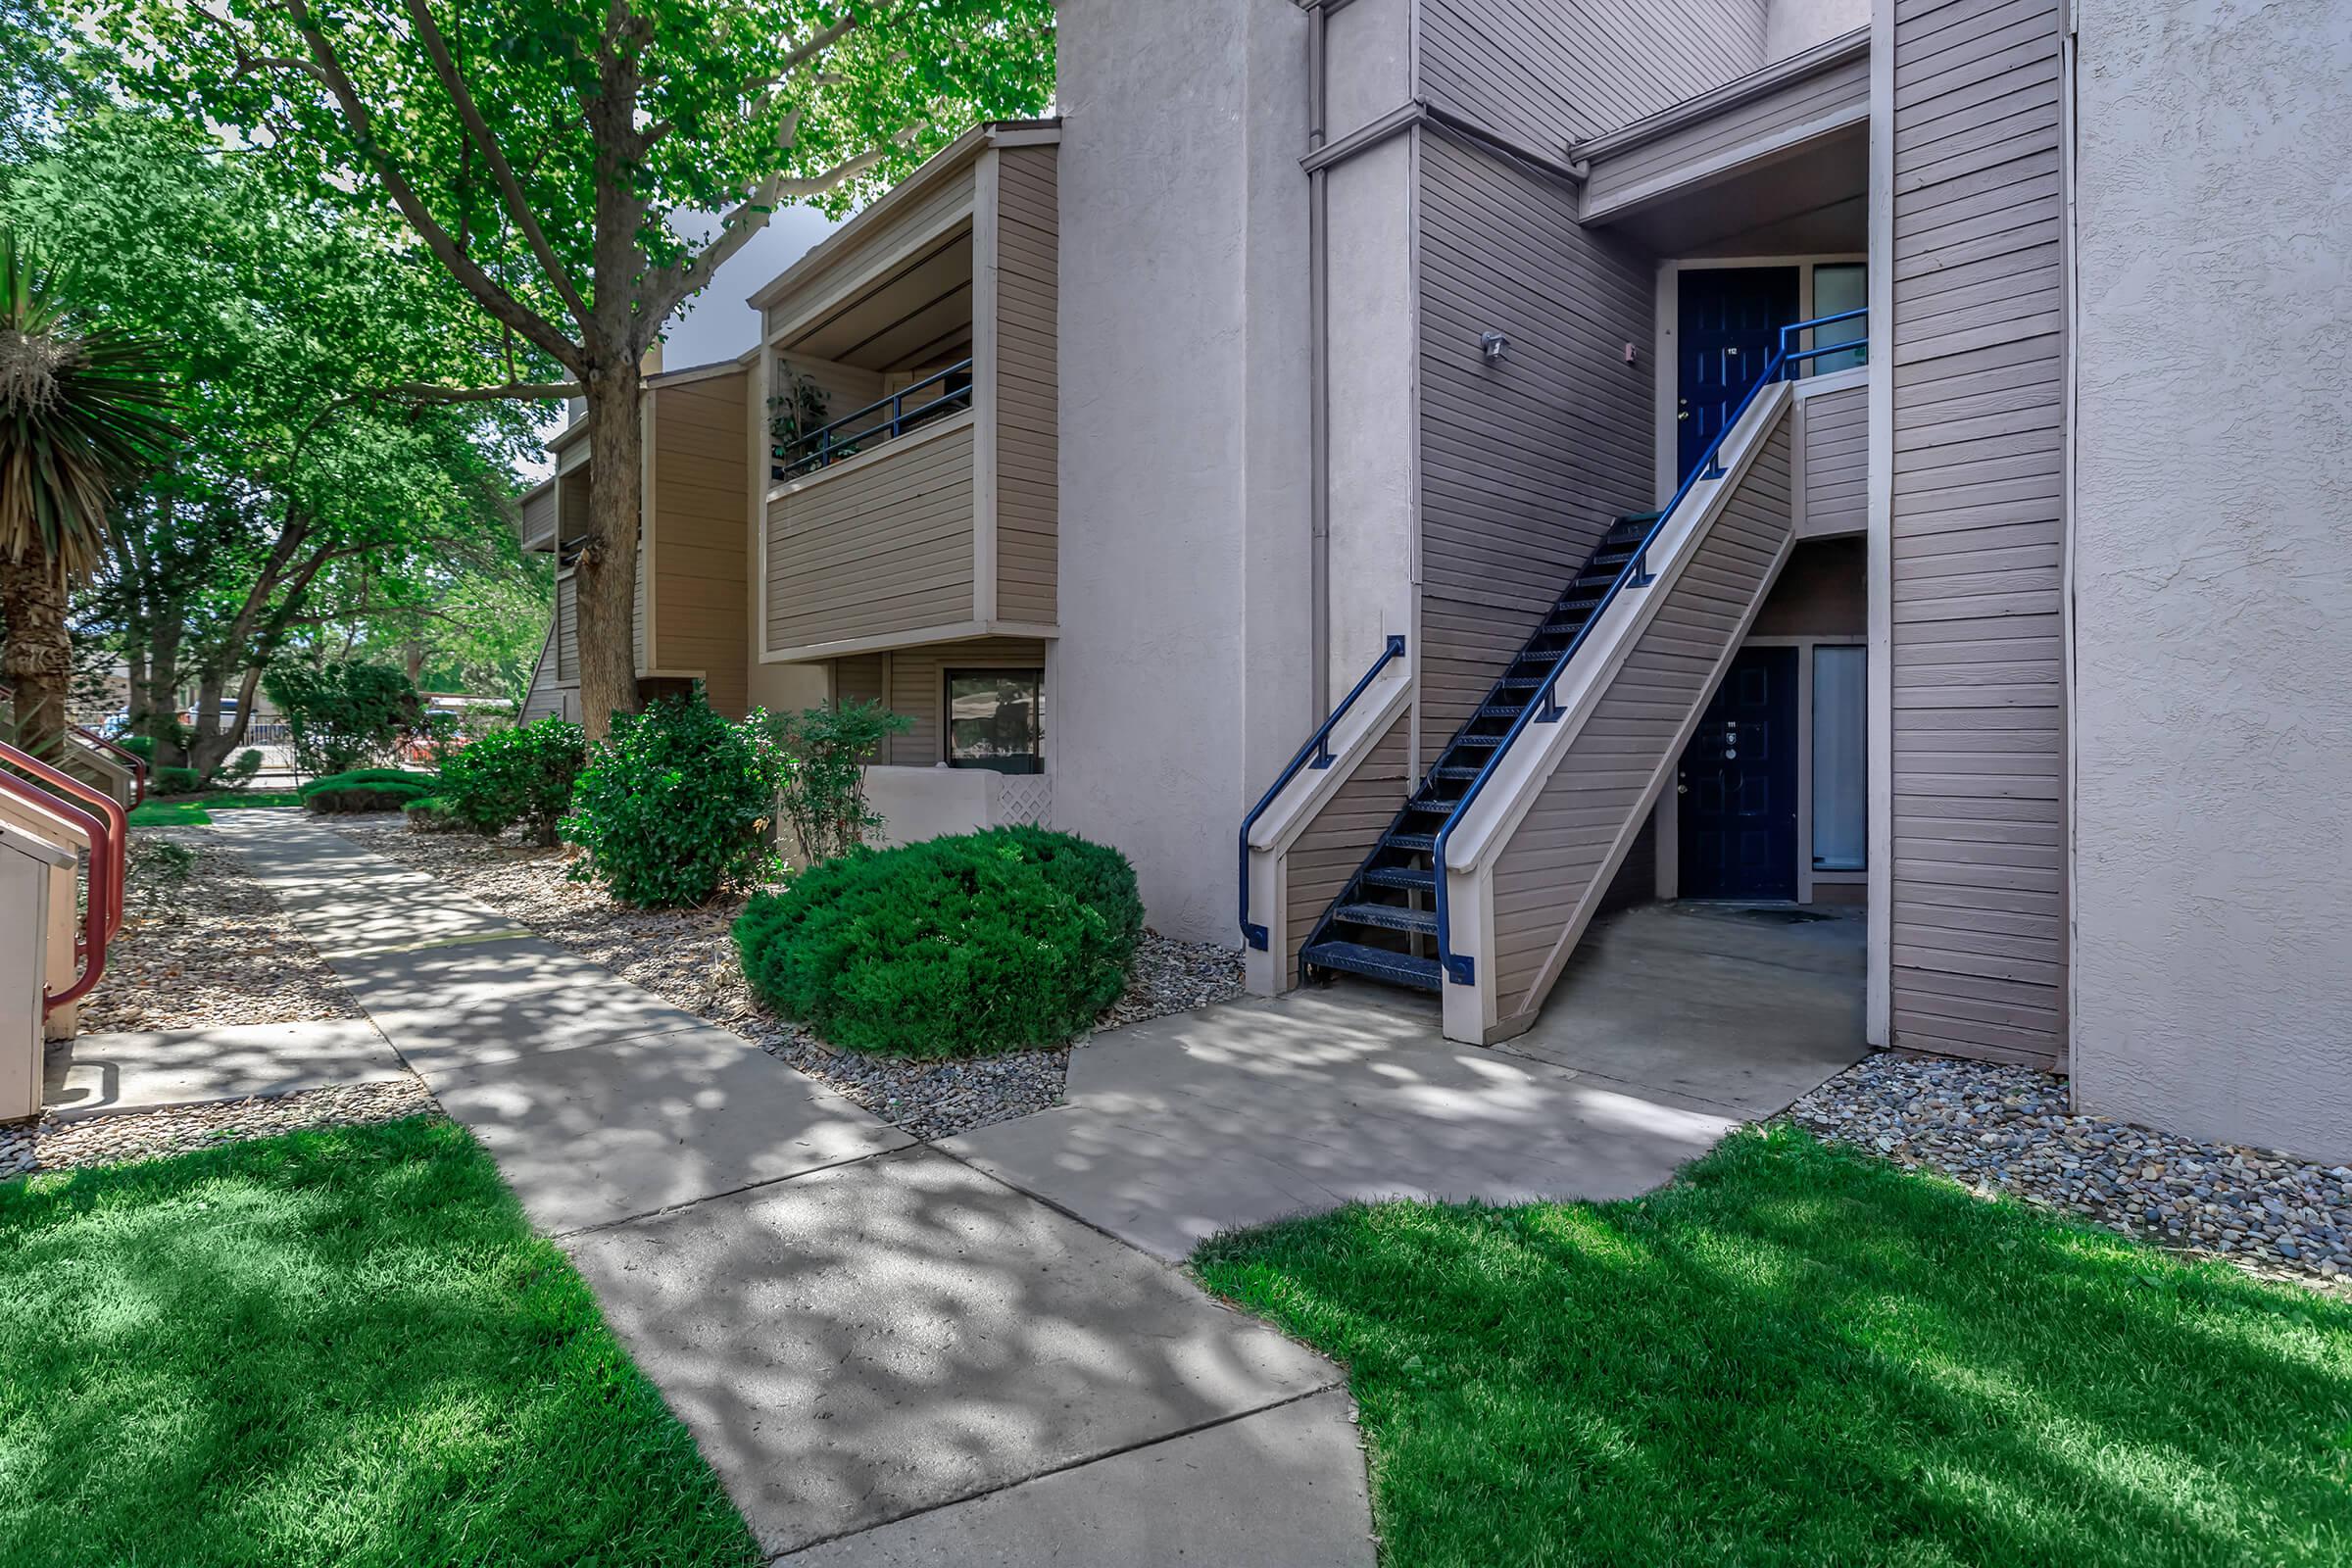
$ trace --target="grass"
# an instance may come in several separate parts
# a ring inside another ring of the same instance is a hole
[[[248,790],[240,791],[217,791],[168,798],[151,797],[127,815],[132,826],[161,827],[210,824],[210,810],[290,807],[300,806],[299,796],[292,790]]]
[[[1346,1362],[1368,1440],[1377,1525],[1389,1568],[1519,1564],[2312,1564],[2352,1562],[2352,1304],[2169,1255],[1781,1130],[1740,1134],[1667,1190],[1640,1202],[1482,1207],[1404,1202],[1363,1206],[1210,1240],[1194,1260],[1211,1288]]]
[[[422,1118],[378,1127],[297,1134],[150,1163],[0,1182],[0,1563],[19,1568],[88,1564],[252,1565],[532,1564],[729,1565],[756,1561],[754,1543],[686,1434],[602,1323],[589,1292],[555,1247],[533,1237],[487,1156],[453,1123]]]

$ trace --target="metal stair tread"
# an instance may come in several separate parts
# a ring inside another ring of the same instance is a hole
[[[1359,874],[1363,882],[1376,886],[1425,890],[1435,890],[1435,872],[1428,868],[1402,867],[1369,867]]]
[[[1414,909],[1399,906],[1360,903],[1342,904],[1332,910],[1330,918],[1335,923],[1365,925],[1394,930],[1434,934],[1436,929],[1435,909]]]
[[[1328,941],[1308,946],[1301,955],[1302,961],[1312,967],[1335,969],[1434,992],[1439,989],[1440,977],[1437,960],[1343,941]]]

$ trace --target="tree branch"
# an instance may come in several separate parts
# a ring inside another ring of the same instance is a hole
[[[407,8],[430,60],[468,135],[481,152],[497,183],[509,212],[541,267],[582,331],[588,329],[590,313],[569,271],[553,249],[526,199],[516,175],[473,99],[469,89],[423,0],[407,0]]]
[[[576,382],[554,383],[511,383],[499,386],[471,388],[450,387],[424,383],[408,383],[370,390],[366,396],[400,398],[421,403],[457,403],[498,401],[550,401],[586,395],[584,385]]]

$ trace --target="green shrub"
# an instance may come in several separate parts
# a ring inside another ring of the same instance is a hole
[[[332,775],[307,783],[298,792],[305,807],[313,812],[333,814],[395,810],[433,794],[438,782],[433,774],[387,768],[369,768]]]
[[[617,902],[641,907],[670,907],[703,904],[725,892],[753,886],[778,863],[768,840],[783,766],[780,754],[765,733],[765,714],[733,723],[710,708],[698,688],[692,695],[660,699],[644,714],[616,714],[610,735],[593,750],[574,786],[571,811],[561,823],[563,837],[586,852],[569,868],[572,878],[602,884]]]
[[[431,833],[455,832],[466,825],[441,797],[428,796],[410,801],[401,808],[407,825],[414,831]]]
[[[1142,927],[1142,907],[1132,867],[1118,852],[1072,836],[1034,828],[1006,828],[880,851],[861,849],[804,870],[782,891],[754,895],[733,930],[750,987],[780,1013],[808,1023],[829,1041],[845,1048],[914,1056],[968,1055],[1057,1045],[1078,1033],[1120,995]]]
[[[152,735],[135,734],[119,737],[117,743],[122,749],[149,762],[153,763],[156,745],[155,739]]]
[[[490,730],[442,757],[440,798],[460,823],[488,838],[520,822],[536,844],[553,846],[559,822],[569,808],[576,780],[587,759],[581,726],[551,716],[529,724]]]
[[[290,748],[303,770],[328,776],[348,771],[367,759],[389,754],[398,743],[422,732],[426,711],[407,673],[398,667],[353,662],[312,666],[294,663],[272,667],[264,677],[264,690],[285,717]]]
[[[207,788],[202,776],[195,768],[166,765],[151,768],[149,776],[149,793],[158,797],[169,797],[198,793]]]
[[[887,738],[911,728],[913,720],[871,701],[853,701],[769,717],[769,732],[788,759],[780,796],[781,814],[806,862],[831,858],[860,844],[884,822],[866,800],[864,766]]]
[[[251,784],[258,775],[263,762],[263,755],[258,749],[247,749],[237,755],[235,759],[217,770],[212,781],[214,787],[228,790],[241,790]]]

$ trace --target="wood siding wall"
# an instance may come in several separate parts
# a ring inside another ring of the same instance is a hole
[[[527,551],[554,549],[558,486],[551,484],[534,492],[523,501],[519,512],[518,534],[522,548]]]
[[[559,685],[576,684],[578,677],[577,591],[575,579],[567,572],[559,576],[556,593],[556,680]]]
[[[843,640],[913,632],[974,620],[974,433],[968,416],[943,433],[918,432],[866,457],[828,470],[767,504],[766,644],[770,652]]]
[[[549,633],[534,666],[533,674],[520,716],[524,723],[559,714],[562,710],[562,697],[556,680],[556,633],[552,620]]]
[[[893,766],[932,766],[945,760],[942,730],[945,674],[952,669],[1045,668],[1046,643],[1028,639],[983,638],[849,657],[832,662],[835,697],[842,701],[879,701],[914,721],[912,729],[891,739],[880,760]],[[1048,724],[1052,724],[1053,697],[1047,693]]]
[[[1557,158],[1568,141],[1591,138],[1762,67],[1768,0],[1582,0],[1572,8],[1553,0],[1420,0],[1421,93],[1430,103],[1462,116],[1529,150]]]
[[[1776,146],[1788,144],[1806,127],[1828,122],[1855,122],[1867,119],[1869,108],[1869,59],[1864,55],[1792,82],[1749,102],[1659,135],[1612,156],[1596,156],[1584,193],[1587,214],[1600,214],[1644,191],[1672,187],[1714,168],[1732,167]]]
[[[1283,975],[1296,977],[1300,950],[1319,919],[1401,808],[1412,779],[1408,776],[1409,715],[1407,711],[1374,744],[1370,754],[1293,842],[1284,858],[1286,935]]]
[[[1681,733],[1711,696],[1714,675],[1765,588],[1791,536],[1791,436],[1785,416],[1686,566],[1581,731],[1495,860],[1493,883],[1495,951],[1491,959],[1502,1020],[1539,1007],[1556,970],[1551,960],[1562,944],[1579,935],[1601,900],[1644,801],[1679,758]]]
[[[1473,709],[1618,514],[1646,510],[1654,487],[1653,378],[1648,362],[1625,364],[1624,345],[1654,342],[1654,295],[1649,263],[1622,242],[1577,224],[1571,193],[1492,155],[1435,134],[1422,137],[1420,167],[1421,586],[1421,760],[1425,766]],[[1497,366],[1484,361],[1478,339],[1490,327],[1506,333],[1511,347]]]
[[[1868,495],[1868,389],[1866,383],[1810,398],[1801,402],[1803,530],[1807,535],[1864,531],[1867,526]]]
[[[999,198],[995,416],[997,447],[997,619],[1049,626],[1056,620],[1058,398],[1058,234],[1055,146],[1004,149],[999,153]]]
[[[648,663],[659,671],[701,672],[710,701],[721,712],[739,716],[748,708],[748,615],[745,585],[749,568],[745,523],[749,477],[746,465],[748,374],[740,372],[657,388],[655,395],[653,573],[655,643]]]
[[[866,259],[866,264],[837,270],[828,267],[803,285],[769,303],[763,320],[763,334],[771,334],[814,310],[821,310],[858,291],[858,281],[868,270],[935,244],[957,211],[969,212],[976,191],[974,167],[968,166],[944,178],[930,190],[890,214],[853,239],[858,253]]]
[[[2062,1063],[2066,1034],[2062,551],[2064,513],[2060,0],[1897,0],[1893,39],[1892,585],[1892,1043],[2043,1067]]]

